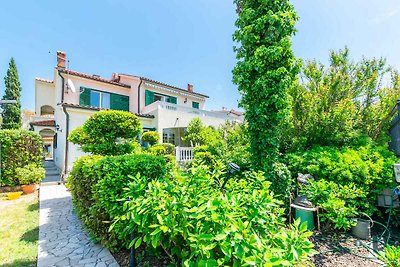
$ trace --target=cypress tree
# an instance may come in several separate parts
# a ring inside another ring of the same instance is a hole
[[[5,100],[15,100],[18,102],[15,104],[2,104],[3,116],[3,120],[2,129],[16,129],[21,128],[22,124],[21,115],[21,104],[20,100],[21,96],[21,87],[18,75],[17,67],[13,58],[11,58],[8,69],[7,74],[4,79],[5,81],[5,93],[2,99]]]

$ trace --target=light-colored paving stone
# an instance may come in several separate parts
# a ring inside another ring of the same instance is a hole
[[[71,195],[66,189],[64,185],[49,185],[40,187],[40,217],[39,234],[38,267],[79,266],[119,266],[116,262],[111,253],[105,248],[97,244],[93,244],[81,224],[81,223],[73,211]]]

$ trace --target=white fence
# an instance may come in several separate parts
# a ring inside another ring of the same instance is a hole
[[[186,162],[193,160],[193,148],[191,147],[176,147],[175,149],[176,161],[181,163]]]

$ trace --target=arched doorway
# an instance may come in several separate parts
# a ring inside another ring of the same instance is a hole
[[[46,160],[50,160],[53,159],[54,141],[55,131],[51,129],[47,128],[40,130],[39,133],[43,140],[44,149],[45,155]]]

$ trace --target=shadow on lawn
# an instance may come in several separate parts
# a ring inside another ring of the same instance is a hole
[[[37,263],[37,261],[35,260],[25,260],[21,259],[19,260],[15,260],[11,263],[0,264],[0,267],[17,267],[15,266],[22,267],[36,267]]]
[[[27,211],[38,211],[39,209],[39,203],[35,203],[33,204],[32,204],[27,207]]]
[[[27,231],[21,236],[20,241],[28,242],[29,243],[36,242],[38,241],[39,233],[39,227],[34,227],[36,228]]]

